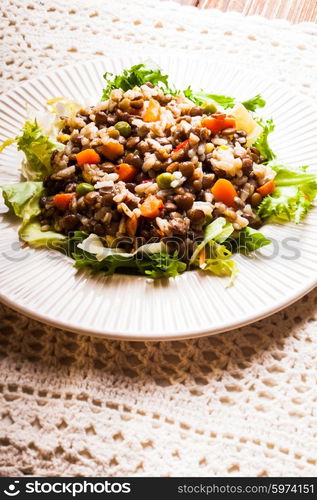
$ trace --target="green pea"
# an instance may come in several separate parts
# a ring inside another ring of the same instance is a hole
[[[171,183],[174,179],[173,175],[171,173],[165,172],[160,174],[156,177],[156,181],[160,189],[167,189],[170,187]]]
[[[118,121],[114,126],[114,127],[122,136],[126,138],[130,136],[132,131],[131,128],[130,124],[124,121]]]
[[[88,193],[95,190],[94,186],[88,183],[79,183],[76,188],[76,192],[79,196],[83,196]]]
[[[208,102],[203,105],[204,113],[208,114],[212,114],[217,112],[217,108],[214,102],[209,101],[211,102]]]

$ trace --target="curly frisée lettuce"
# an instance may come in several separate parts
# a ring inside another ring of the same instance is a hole
[[[26,160],[22,166],[22,173],[27,180],[41,180],[49,174],[51,170],[51,157],[53,152],[57,147],[56,143],[52,142],[47,136],[43,134],[42,130],[38,125],[36,120],[33,122],[26,122],[22,130],[22,134],[17,137],[17,148],[25,154]]]
[[[168,80],[168,75],[164,75],[159,67],[151,61],[135,65],[128,69],[123,70],[122,75],[115,75],[107,71],[103,76],[106,81],[107,85],[103,92],[102,100],[108,99],[112,90],[121,88],[124,92],[137,86],[140,86],[148,82],[161,88],[164,93],[174,93],[175,89],[169,87]]]
[[[51,157],[54,150],[63,147],[63,146],[52,141],[43,131],[36,119],[33,121],[26,121],[21,130],[21,134],[12,139],[10,139],[4,142],[1,147],[1,151],[6,147],[13,143],[17,142],[17,149],[25,154],[25,159],[22,163],[22,173],[25,178],[30,181],[39,181],[51,173]]]
[[[277,222],[293,221],[298,224],[308,212],[317,194],[317,180],[314,174],[306,172],[307,167],[302,167],[297,170],[290,169],[270,163],[269,165],[276,171],[276,176],[274,180],[276,188],[272,194],[264,198],[257,211],[258,215],[263,219],[275,220]]]
[[[270,161],[276,158],[276,154],[273,151],[269,144],[268,139],[269,134],[273,132],[275,128],[275,126],[272,119],[264,120],[260,118],[257,121],[258,125],[262,127],[262,132],[253,145],[259,150],[262,157],[269,161]]]
[[[169,84],[169,79],[168,75],[163,74],[160,68],[152,60],[135,65],[128,69],[123,70],[122,75],[115,75],[107,71],[102,77],[106,80],[107,86],[103,90],[102,100],[108,99],[112,90],[120,88],[124,91],[138,87],[148,82],[160,88],[166,94],[176,95],[181,93],[181,90],[177,89],[172,85]],[[195,91],[189,85],[183,92],[185,97],[198,105],[204,104],[209,102],[213,102],[220,105],[225,109],[234,107],[238,100],[234,97],[204,92],[203,90]],[[247,100],[242,103],[248,111],[254,111],[265,106],[266,102],[261,95],[257,95]]]

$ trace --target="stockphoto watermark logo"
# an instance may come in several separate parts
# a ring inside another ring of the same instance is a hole
[[[127,482],[120,483],[120,482],[104,480],[95,482],[84,480],[80,482],[74,481],[65,482],[56,480],[44,481],[35,480],[26,482],[22,487],[19,480],[14,480],[2,491],[6,496],[11,497],[17,496],[20,494],[43,494],[41,495],[54,494],[70,495],[74,497],[81,494],[127,494],[131,493],[131,483]]]
[[[245,235],[234,238],[229,238],[222,243],[229,252],[221,253],[217,253],[217,259],[230,259],[235,252],[246,254],[251,257],[264,261],[277,259],[277,258],[288,261],[295,261],[301,257],[301,250],[300,239],[296,237],[286,237],[279,239],[271,237],[267,240],[264,236],[259,234],[256,239],[251,235]],[[136,254],[131,253],[131,259],[138,260],[142,260],[149,250],[148,244],[160,243],[160,239],[154,238],[145,240],[141,236],[136,240],[127,236],[113,240],[111,248],[116,252],[124,252],[123,257],[119,253],[115,253],[116,260],[120,262],[121,257],[126,262],[127,254],[131,248],[141,248]],[[185,237],[174,236],[164,238],[164,242],[171,253],[177,255],[177,259],[189,262],[195,250],[201,242],[202,238],[193,238],[189,232]],[[32,259],[33,253],[31,249],[17,241],[11,243],[5,252],[2,252],[2,257],[13,263],[25,263],[28,259]],[[53,262],[59,259],[61,253],[65,255],[72,256],[76,249],[77,244],[83,242],[82,238],[77,241],[75,236],[63,246],[57,243],[53,243],[47,246],[47,253],[46,258]],[[95,255],[89,252],[87,247],[84,253],[85,260],[87,264],[96,260]]]
[[[10,484],[8,485],[7,489],[4,489],[4,494],[11,497],[19,495],[20,493],[19,485],[20,481],[19,480],[15,480]]]

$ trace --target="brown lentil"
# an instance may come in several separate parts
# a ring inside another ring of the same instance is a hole
[[[257,207],[262,201],[262,197],[260,193],[255,192],[255,193],[252,194],[251,199],[251,203],[252,207]]]
[[[186,211],[190,209],[191,209],[192,206],[194,201],[194,195],[190,193],[185,193],[183,194],[179,194],[174,197],[174,200],[177,206],[180,210]]]

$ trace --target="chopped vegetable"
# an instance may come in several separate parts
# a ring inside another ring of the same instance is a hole
[[[186,139],[186,140],[177,145],[173,150],[175,152],[180,150],[181,149],[185,148],[188,143],[189,145],[189,139]]]
[[[263,234],[248,226],[243,229],[232,234],[223,244],[232,252],[239,252],[245,254],[252,252],[264,246],[271,244],[271,241],[264,236]]]
[[[93,191],[95,190],[94,186],[88,183],[81,183],[76,186],[76,192],[79,196],[83,196],[89,192]]]
[[[149,218],[154,218],[159,216],[164,206],[163,201],[155,196],[153,195],[149,195],[142,204],[140,208],[142,216]]]
[[[233,228],[232,224],[228,223],[224,217],[220,217],[214,221],[208,225],[207,225],[205,229],[205,233],[203,241],[198,245],[194,252],[190,260],[190,264],[193,264],[203,248],[212,240],[222,243],[232,234]]]
[[[235,205],[234,198],[238,195],[233,185],[229,180],[221,178],[217,180],[213,187],[212,186],[211,191],[214,197],[215,201],[224,203],[228,206],[234,207]]]
[[[120,134],[121,135],[126,138],[130,136],[132,132],[132,131],[131,127],[129,123],[124,121],[118,121],[114,126],[114,127]]]
[[[11,145],[16,142],[17,142],[17,139],[15,138],[10,138],[6,140],[0,145],[0,153],[7,147]]]
[[[133,237],[135,235],[138,225],[138,219],[135,214],[132,217],[127,220],[126,226],[128,235]]]
[[[263,157],[268,161],[270,161],[277,157],[271,148],[268,142],[268,138],[269,134],[273,132],[275,127],[272,119],[265,121],[261,119],[258,119],[258,123],[262,128],[262,132],[258,137],[254,145],[260,152]]]
[[[247,110],[243,104],[239,103],[234,106],[231,113],[234,117],[236,121],[236,126],[237,130],[243,130],[247,132],[247,146],[251,146],[256,140],[262,132],[262,128],[260,124],[252,117],[251,113]]]
[[[22,163],[22,173],[25,178],[30,181],[39,181],[44,179],[51,171],[51,157],[54,150],[63,147],[59,144],[54,142],[46,135],[38,124],[36,120],[32,122],[27,120],[21,130],[21,135],[16,136],[14,139],[7,139],[0,147],[0,153],[6,147],[16,142],[17,144],[17,149],[25,154],[26,159]]]
[[[125,182],[130,182],[134,179],[138,172],[137,168],[127,163],[121,163],[120,165],[116,166],[115,171],[119,176],[120,180],[124,181]]]
[[[168,84],[168,76],[163,74],[158,66],[151,61],[146,62],[148,63],[143,63],[132,66],[130,69],[125,69],[121,75],[115,76],[111,73],[107,72],[103,76],[107,83],[107,87],[103,91],[102,101],[109,98],[111,90],[120,88],[125,91],[132,89],[136,86],[140,86],[149,82],[156,86],[160,87],[164,93],[175,93],[175,90],[170,88]]]
[[[199,267],[202,267],[205,262],[206,258],[206,251],[204,246],[201,251],[199,255]]]
[[[156,181],[160,189],[166,189],[170,188],[171,183],[174,179],[174,177],[171,173],[165,172],[163,172],[156,177]]]
[[[87,234],[80,232],[75,232],[73,237],[68,239],[64,246],[75,260],[75,267],[80,268],[90,267],[94,273],[101,271],[110,276],[117,272],[127,272],[146,276],[151,279],[166,278],[177,276],[186,270],[186,264],[178,259],[177,253],[169,255],[163,242],[145,245],[132,254],[128,254],[115,248],[108,248],[104,247],[98,235],[90,234],[87,239]],[[139,257],[142,253],[142,258]]]
[[[255,109],[262,108],[266,105],[266,101],[264,100],[260,94],[258,94],[255,96],[254,97],[242,102],[243,106],[249,111],[253,112],[257,110]]]
[[[21,227],[19,233],[21,240],[27,243],[33,247],[47,247],[58,250],[61,250],[66,239],[66,238],[63,234],[53,231],[42,231],[40,223],[35,219],[25,225]]]
[[[271,163],[270,165],[277,173],[274,180],[275,186],[274,192],[270,195],[265,197],[259,206],[257,212],[260,217],[264,219],[271,219],[278,222],[282,222],[287,220],[291,220],[297,223],[300,222],[309,210],[317,194],[317,179],[315,175],[306,172],[307,167],[302,167],[298,170],[293,170],[277,165]]]
[[[101,147],[101,151],[104,156],[109,160],[112,161],[116,159],[121,156],[124,152],[124,147],[120,143],[113,140],[109,140],[106,144]]]
[[[71,201],[75,195],[75,193],[59,193],[61,194],[56,194],[53,199],[53,202],[56,207],[62,211],[64,211],[68,210],[69,206]]]
[[[185,97],[186,97],[196,104],[201,105],[205,104],[208,106],[215,107],[215,102],[224,108],[224,109],[231,108],[238,102],[235,98],[229,96],[214,94],[210,94],[206,93],[202,90],[195,93],[189,86],[184,92]],[[266,101],[258,94],[252,98],[242,102],[242,103],[247,110],[254,112],[257,108],[261,108],[265,106]],[[212,113],[216,111],[208,111]],[[205,111],[207,114],[208,112],[206,109]]]
[[[205,262],[201,268],[205,272],[209,272],[217,276],[222,277],[226,276],[230,277],[229,285],[232,285],[236,276],[238,270],[236,262],[229,258],[233,255],[226,247],[225,245],[220,245],[213,241],[207,246],[206,257]]]
[[[270,194],[274,191],[275,187],[275,184],[273,180],[271,180],[266,183],[258,188],[257,191],[258,192],[260,193],[262,197],[264,197]]]
[[[232,224],[227,222],[225,218],[220,217],[208,225],[205,229],[205,233],[203,241],[197,246],[190,260],[190,265],[198,266],[201,269],[206,272],[210,272],[218,276],[230,276],[230,282],[231,284],[237,272],[237,267],[236,262],[230,259],[232,254],[229,250],[223,243],[229,238],[233,231],[233,227]]]
[[[8,208],[14,211],[15,215],[23,219],[22,227],[24,226],[33,218],[37,216],[40,212],[39,200],[43,193],[43,182],[34,182],[28,181],[26,182],[22,182],[1,186],[4,199]]]
[[[193,91],[190,86],[184,90],[184,94],[186,98],[187,98],[193,102],[197,105],[201,105],[205,103],[209,104],[211,100],[215,102],[226,109],[226,108],[234,106],[235,100],[233,97],[205,93],[203,90],[199,91]]]
[[[224,114],[219,114],[221,115],[213,115],[209,117],[202,120],[202,126],[207,128],[213,132],[215,134],[227,128],[234,128],[236,127],[236,123],[234,118],[230,116],[228,116]]]
[[[82,151],[75,155],[77,163],[79,166],[83,166],[85,164],[97,164],[101,162],[101,159],[98,153],[93,149],[86,149]]]
[[[215,103],[211,102],[207,102],[202,105],[203,106],[203,110],[205,114],[213,114],[217,112],[217,107]]]
[[[50,99],[46,101],[46,106],[49,112],[53,114],[57,114],[60,118],[62,116],[75,116],[77,112],[79,112],[82,107],[82,103],[76,101],[67,97],[63,96],[64,97],[57,97]]]
[[[42,182],[34,182],[29,181],[25,182],[21,182],[4,186],[1,186],[4,199],[6,204],[18,217],[22,218],[22,224],[19,230],[19,235],[21,240],[26,242],[32,246],[57,246],[59,242],[65,240],[65,236],[59,233],[52,231],[48,231],[42,232],[40,224],[36,219],[40,212],[39,200],[43,193],[43,186]]]
[[[146,122],[151,122],[158,121],[160,118],[161,107],[158,101],[154,99],[150,99],[148,102],[148,105],[146,109],[143,114],[143,121]]]

